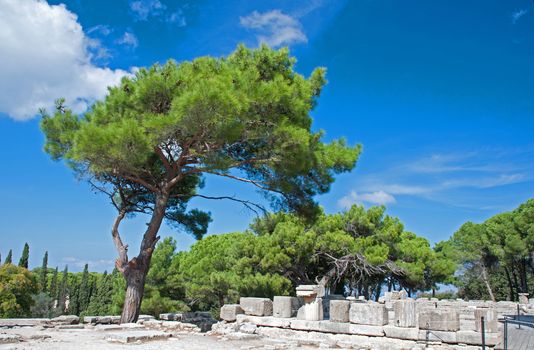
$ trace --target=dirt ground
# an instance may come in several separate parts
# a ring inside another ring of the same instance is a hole
[[[117,349],[142,350],[198,350],[202,349],[215,350],[227,350],[232,349],[244,350],[267,349],[273,350],[292,349],[318,349],[301,343],[285,341],[279,341],[252,336],[239,339],[229,339],[223,336],[216,336],[198,333],[194,334],[180,334],[164,340],[155,340],[137,343],[124,344],[111,342],[106,339],[113,333],[117,334],[122,331],[105,331],[93,329],[71,329],[67,330],[51,329],[41,329],[33,327],[23,327],[17,328],[0,330],[0,334],[15,334],[23,337],[21,342],[6,344],[0,344],[0,350],[23,350],[32,349],[55,350],[113,350]],[[126,331],[132,333],[136,331]]]

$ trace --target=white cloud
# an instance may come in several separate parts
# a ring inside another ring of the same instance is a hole
[[[76,113],[83,112],[91,101],[103,98],[107,92],[107,86],[116,84],[129,72],[95,66],[91,59],[95,57],[93,51],[98,51],[99,43],[85,35],[76,15],[66,9],[64,5],[50,5],[44,0],[0,0],[0,74],[0,112],[6,113],[14,119],[21,120],[33,118],[40,107],[51,107],[55,98],[64,97]]]
[[[393,203],[397,202],[394,196],[384,191],[380,190],[375,192],[363,193],[360,194],[355,191],[352,191],[347,195],[343,197],[338,201],[338,205],[344,208],[348,208],[355,204],[359,204],[368,203],[375,205],[384,205]]]
[[[273,10],[268,12],[262,13],[255,11],[245,17],[240,17],[240,24],[244,27],[251,29],[257,32],[256,36],[259,43],[264,43],[272,47],[277,47],[283,45],[290,45],[290,44],[307,42],[307,38],[303,31],[300,22],[295,18],[283,13],[279,10]]]
[[[124,33],[122,37],[117,40],[117,43],[135,48],[138,46],[138,40],[134,33],[128,31]]]
[[[182,27],[186,26],[187,22],[182,10],[180,9],[176,10],[178,11],[172,13],[167,17],[166,22],[170,23],[174,23],[177,24],[178,27]]]
[[[156,17],[162,14],[166,10],[166,6],[158,0],[137,0],[135,1],[130,1],[130,8],[133,14],[135,19],[139,21],[147,21],[149,17]]]
[[[84,268],[85,264],[88,264],[89,271],[101,271],[107,269],[109,273],[114,265],[114,261],[105,259],[93,260],[87,260],[81,259],[74,257],[64,257],[61,261],[69,266],[69,270],[73,271],[76,270],[80,270]]]
[[[528,13],[528,11],[524,9],[521,9],[516,11],[511,15],[512,19],[512,23],[515,24],[524,16]]]
[[[87,34],[97,33],[102,35],[104,36],[108,36],[113,30],[107,25],[103,25],[101,24],[90,28],[87,30]]]

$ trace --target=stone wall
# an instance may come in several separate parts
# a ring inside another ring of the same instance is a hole
[[[370,337],[383,343],[386,339],[412,342],[416,344],[426,343],[441,344],[445,346],[478,346],[482,344],[481,322],[484,318],[484,327],[485,343],[488,348],[498,348],[502,341],[502,325],[497,321],[505,315],[514,315],[519,305],[523,314],[534,314],[534,302],[522,305],[513,302],[466,301],[459,300],[415,299],[408,298],[405,293],[399,292],[388,293],[377,302],[352,299],[341,301],[339,297],[331,298],[324,296],[324,290],[313,286],[302,286],[297,289],[298,298],[292,297],[275,297],[274,301],[264,298],[241,298],[239,305],[225,305],[221,311],[221,318],[226,322],[232,322],[238,325],[253,325],[266,334],[270,332],[264,328],[283,329],[285,333],[292,332],[298,338],[298,332],[310,332]],[[328,302],[328,312],[323,312],[324,302]]]

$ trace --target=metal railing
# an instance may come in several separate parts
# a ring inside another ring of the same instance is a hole
[[[522,315],[521,314],[521,310],[519,305],[517,305],[517,311],[516,315],[510,316],[505,315],[502,319],[498,320],[504,324],[504,332],[503,337],[504,335],[503,343],[504,341],[503,348],[505,350],[509,350],[508,345],[509,347],[508,340],[508,330],[509,324],[513,325],[517,325],[517,329],[521,329],[521,326],[530,327],[528,328],[533,328],[534,333],[534,317],[529,315],[523,316],[532,320],[521,320]]]

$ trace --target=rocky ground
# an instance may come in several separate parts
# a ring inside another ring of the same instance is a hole
[[[172,333],[155,330],[147,330],[146,328],[128,329],[85,327],[77,329],[66,329],[35,327],[19,327],[21,328],[0,329],[0,350],[13,350],[32,349],[55,350],[109,350],[114,349],[165,350],[169,349],[178,350],[182,349],[193,350],[207,349],[216,350],[236,349],[241,350],[268,349],[274,350],[281,349],[316,349],[323,346],[319,344],[308,344],[302,341],[286,341],[261,338],[255,335],[249,334],[223,335],[200,333]],[[144,341],[135,339],[145,336]],[[132,343],[123,343],[130,340]]]

